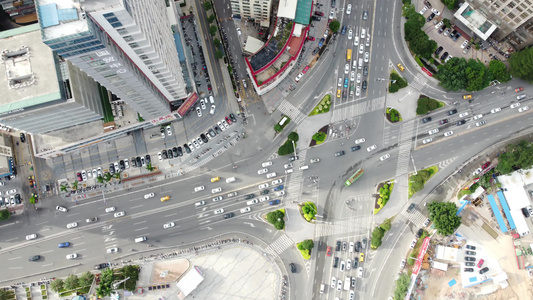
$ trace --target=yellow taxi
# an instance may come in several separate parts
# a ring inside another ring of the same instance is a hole
[[[220,177],[213,177],[215,178],[211,178],[211,182],[216,182],[220,180]]]
[[[465,100],[470,99],[472,99],[472,95],[470,94],[466,94],[468,95],[463,95],[463,99]]]
[[[161,198],[161,202],[164,202],[170,200],[170,196],[166,196]]]
[[[404,72],[405,69],[403,65],[399,63],[398,65],[397,65],[400,71]]]
[[[361,252],[359,258],[359,262],[364,262],[364,253]]]
[[[340,98],[341,96],[341,89],[337,89],[337,98]]]

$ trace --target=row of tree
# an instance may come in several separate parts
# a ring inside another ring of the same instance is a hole
[[[508,82],[511,78],[509,71],[503,62],[496,60],[491,61],[488,68],[479,60],[460,58],[454,57],[445,64],[439,66],[436,76],[440,81],[440,85],[447,90],[456,91],[462,90],[471,91],[478,91],[488,87],[491,81],[497,80],[501,83]]]
[[[382,243],[382,240],[384,236],[385,232],[391,229],[391,219],[386,219],[384,222],[375,228],[374,229],[371,236],[371,249],[376,249],[380,247]]]
[[[220,59],[224,56],[223,52],[220,48],[221,46],[221,42],[218,38],[214,38],[213,42],[216,49],[215,54],[215,58]],[[216,37],[215,36],[218,31],[218,27],[215,25],[211,25],[209,28],[209,32],[212,37]],[[206,13],[211,10],[212,10],[212,3],[209,1],[205,1],[203,5],[206,12]],[[216,17],[214,13],[212,13],[207,17],[207,21],[211,24],[215,21]]]

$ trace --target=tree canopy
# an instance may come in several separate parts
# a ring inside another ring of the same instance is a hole
[[[530,84],[533,83],[533,48],[527,48],[523,50],[512,54],[509,60],[509,64],[512,75],[520,78],[529,82]]]
[[[330,31],[333,33],[337,32],[340,28],[341,25],[339,21],[337,20],[332,20],[334,21],[330,22],[329,27]]]
[[[507,82],[511,80],[511,76],[509,71],[504,63],[498,60],[493,60],[489,62],[489,70],[495,80],[497,80],[501,83],[503,83]]]
[[[442,3],[450,10],[454,10],[456,8],[458,0],[441,0]]]
[[[460,226],[461,222],[461,217],[457,216],[457,208],[455,204],[451,202],[431,202],[428,206],[430,220],[432,221],[439,234],[444,235],[450,235]]]
[[[527,169],[533,166],[533,148],[531,144],[524,140],[523,140],[516,144],[511,144],[506,146],[506,151],[503,153],[501,153],[498,159],[498,164],[495,170],[503,175],[508,174],[516,170],[521,169]]]
[[[493,77],[486,66],[481,61],[472,59],[467,60],[463,58],[455,58],[450,59],[446,64],[439,66],[437,76],[440,81],[440,85],[447,90],[456,91],[460,90],[473,91],[478,91],[483,89],[488,86]]]
[[[396,281],[396,288],[394,292],[394,300],[400,300],[405,298],[410,282],[410,278],[407,274],[403,273],[402,273]]]
[[[106,268],[101,274],[100,278],[101,280],[99,285],[97,289],[97,294],[98,296],[104,298],[102,297],[110,296],[113,289],[112,286],[114,279],[114,274],[112,269],[110,268]]]

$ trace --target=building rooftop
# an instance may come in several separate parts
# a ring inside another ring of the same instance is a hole
[[[115,8],[123,8],[122,0],[86,0],[82,1],[72,0],[38,0],[36,3],[38,7],[39,19],[42,29],[43,40],[48,40],[62,37],[84,32],[89,30],[86,18],[86,13]]]
[[[51,101],[57,100],[61,98],[58,80],[57,71],[53,66],[55,65],[53,53],[50,48],[42,42],[39,24],[37,24],[6,31],[0,33],[0,38],[2,46],[2,57],[0,75],[0,93],[2,96],[0,99],[0,114]]]

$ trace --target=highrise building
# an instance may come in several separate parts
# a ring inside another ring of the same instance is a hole
[[[146,120],[166,115],[180,107],[187,96],[186,85],[182,72],[170,23],[167,16],[167,8],[163,0],[35,0],[44,43],[63,58],[71,62],[114,94],[123,100]]]
[[[232,0],[231,3],[232,12],[234,16],[239,16],[243,19],[249,19],[262,27],[269,27],[270,23],[270,16],[271,12],[272,0]]]

